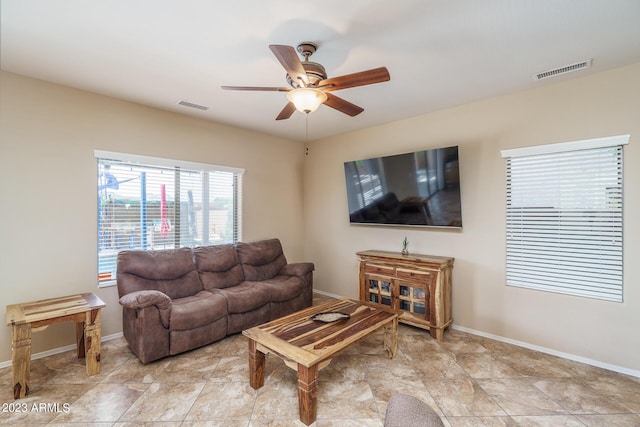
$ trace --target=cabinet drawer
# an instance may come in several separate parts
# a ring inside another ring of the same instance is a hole
[[[392,267],[380,265],[370,264],[366,264],[365,267],[365,273],[371,273],[387,275],[394,275],[394,268]]]
[[[410,280],[418,282],[427,283],[431,281],[434,276],[432,273],[424,271],[411,270],[398,268],[396,271],[397,277],[401,279]]]

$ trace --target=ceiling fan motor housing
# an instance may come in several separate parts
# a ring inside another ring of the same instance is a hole
[[[325,68],[320,64],[315,62],[307,61],[301,61],[302,65],[307,75],[309,82],[311,86],[316,86],[321,81],[327,79],[327,74]],[[291,87],[296,88],[300,87],[299,82],[294,82],[288,74],[286,76],[288,83]]]

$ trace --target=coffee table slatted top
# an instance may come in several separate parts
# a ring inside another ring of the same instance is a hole
[[[396,313],[373,308],[354,300],[343,298],[306,309],[253,328],[243,331],[244,335],[256,341],[267,350],[277,354],[283,358],[301,364],[307,368],[334,356],[336,352],[359,340],[383,325],[392,323],[397,317]],[[337,312],[349,314],[349,318],[327,323],[310,319],[317,313]]]

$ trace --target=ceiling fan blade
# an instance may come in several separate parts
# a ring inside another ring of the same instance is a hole
[[[279,114],[276,118],[276,120],[282,120],[290,118],[293,113],[296,109],[295,105],[291,102],[288,102],[288,103]]]
[[[309,82],[306,72],[294,48],[286,45],[269,45],[270,49],[285,69],[293,82],[299,83],[301,81],[305,83],[299,86],[307,86]]]
[[[364,111],[364,109],[341,98],[330,93],[326,93],[327,99],[324,104],[341,112],[353,117],[359,114]]]
[[[228,90],[232,90],[255,91],[272,91],[287,92],[291,90],[290,88],[282,87],[263,87],[241,86],[221,86],[222,89]]]
[[[381,67],[369,70],[327,79],[323,80],[319,83],[319,87],[323,88],[326,91],[331,91],[366,85],[388,81],[390,80],[390,76],[386,67]]]

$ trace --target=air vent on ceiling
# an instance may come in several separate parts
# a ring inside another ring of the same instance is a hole
[[[579,62],[543,72],[537,73],[533,76],[534,80],[540,80],[548,78],[557,76],[563,74],[580,70],[590,67],[592,60],[590,59],[588,60]]]
[[[191,108],[197,109],[199,110],[206,111],[210,108],[209,107],[197,104],[187,101],[181,100],[183,101],[179,101],[178,104],[184,106]]]

